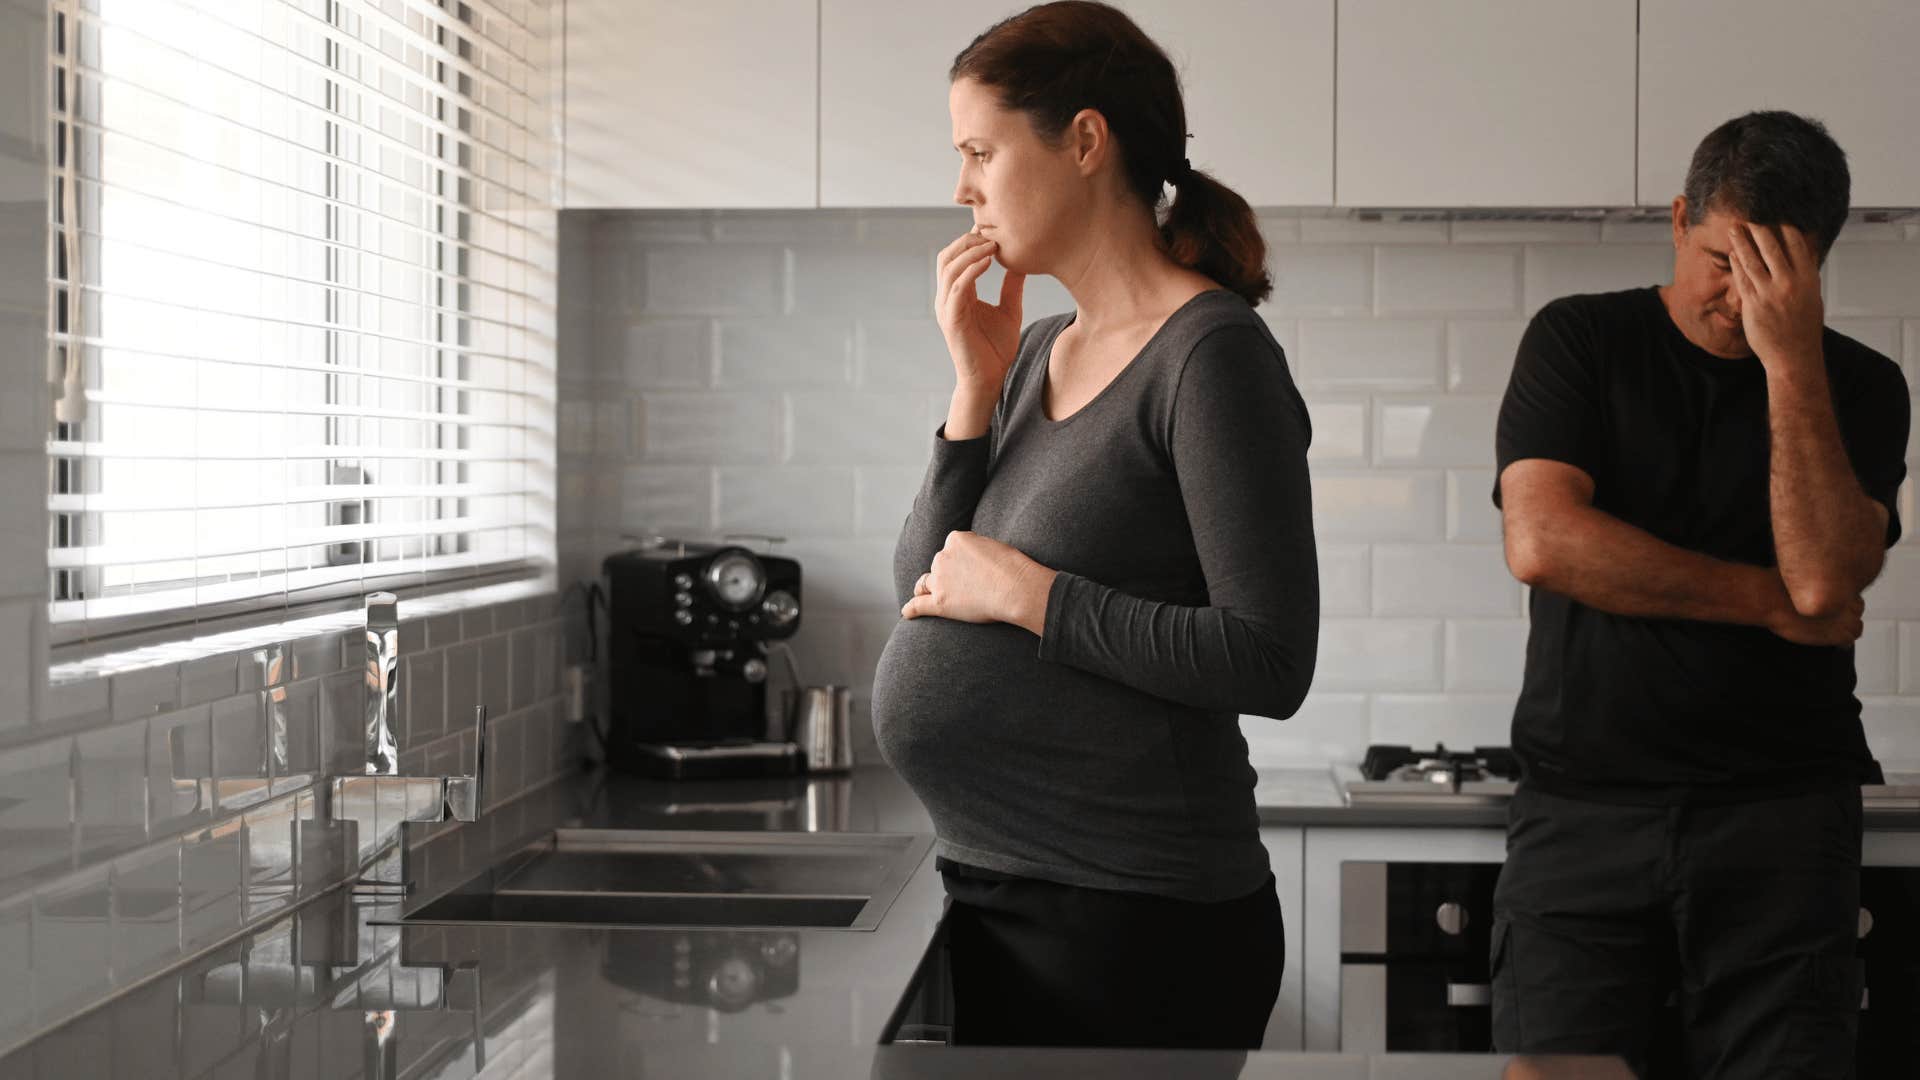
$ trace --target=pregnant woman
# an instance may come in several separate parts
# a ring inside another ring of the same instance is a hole
[[[958,55],[949,74],[953,140],[963,156],[955,200],[971,208],[976,225],[938,254],[935,304],[958,379],[927,475],[897,545],[894,570],[902,614],[880,658],[872,699],[878,747],[931,812],[950,909],[956,1041],[973,1044],[1258,1048],[1277,993],[1285,953],[1275,885],[1259,835],[1241,713],[1285,719],[1299,707],[1313,674],[1319,615],[1308,469],[1309,418],[1277,344],[1252,308],[1271,291],[1256,221],[1242,197],[1188,166],[1182,93],[1167,55],[1121,12],[1100,3],[1042,4],[993,26]],[[1071,294],[1077,310],[1021,327],[1022,285],[1030,274],[1053,274]],[[974,283],[995,259],[1006,269],[997,306],[978,299]],[[1177,194],[1159,221],[1164,184]]]

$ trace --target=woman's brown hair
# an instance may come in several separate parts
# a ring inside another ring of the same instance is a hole
[[[1100,111],[1114,137],[1129,188],[1158,219],[1165,184],[1172,183],[1176,193],[1159,228],[1164,248],[1175,261],[1209,277],[1256,305],[1269,296],[1273,287],[1265,266],[1265,244],[1250,206],[1237,192],[1187,165],[1184,103],[1178,76],[1167,54],[1122,11],[1091,0],[1061,0],[1032,7],[993,25],[957,55],[949,72],[950,82],[968,77],[997,93],[1003,107],[1023,112],[1044,144],[1058,148],[1074,115],[1086,107]]]

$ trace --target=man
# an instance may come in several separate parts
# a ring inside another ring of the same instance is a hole
[[[1851,643],[1862,633],[1862,596],[1902,528],[1896,510],[1909,420],[1906,382],[1895,362],[1824,326],[1819,270],[1846,217],[1850,183],[1844,154],[1819,123],[1785,112],[1757,112],[1726,122],[1701,141],[1671,212],[1673,284],[1562,299],[1543,307],[1524,334],[1498,421],[1496,489],[1510,570],[1531,588],[1531,630],[1512,738],[1524,772],[1509,813],[1508,856],[1496,893],[1492,945],[1495,1044],[1504,1052],[1611,1052],[1662,1075],[1653,1035],[1666,1003],[1676,1001],[1681,1025],[1673,1074],[1694,1077],[1850,1076],[1860,991],[1854,958],[1861,834],[1860,784],[1881,779],[1861,726]]]

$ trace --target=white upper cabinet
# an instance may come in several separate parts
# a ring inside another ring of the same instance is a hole
[[[1338,0],[1336,204],[1351,207],[1495,207],[1632,205],[1634,198],[1636,0]]]
[[[1912,0],[1837,0],[1821,4],[1797,0],[1641,0],[1638,199],[1643,205],[1664,205],[1681,192],[1686,168],[1700,139],[1726,119],[1757,109],[1786,109],[1822,120],[1848,155],[1854,207],[1920,207],[1920,83],[1914,60],[1920,53],[1920,4]]]
[[[1167,50],[1182,78],[1188,112],[1188,157],[1257,206],[1326,205],[1332,200],[1333,0],[1122,0],[1118,5]],[[961,162],[951,143],[947,72],[955,56],[996,21],[1027,5],[969,7],[931,0],[821,0],[820,57],[821,205],[835,207],[951,206]]]
[[[816,97],[818,65],[816,0],[568,0],[565,7],[565,203],[568,207],[707,208],[812,207],[818,204]]]

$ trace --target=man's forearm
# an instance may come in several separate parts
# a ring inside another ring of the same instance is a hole
[[[1853,472],[1844,449],[1823,363],[1770,366],[1767,379],[1770,429],[1770,511],[1776,558],[1780,575],[1797,608],[1804,614],[1820,614],[1860,593],[1879,571],[1882,555],[1880,520]]]
[[[1530,585],[1567,596],[1601,611],[1623,616],[1682,619],[1768,627],[1783,597],[1780,579],[1773,569],[1717,559],[1670,544],[1603,511],[1583,506],[1556,511],[1551,526],[1533,529],[1527,539]]]

